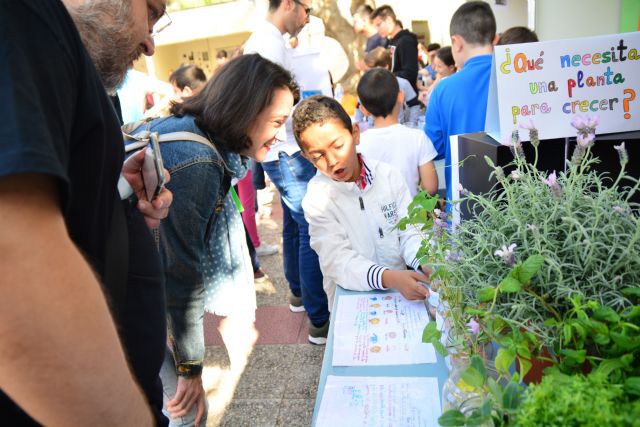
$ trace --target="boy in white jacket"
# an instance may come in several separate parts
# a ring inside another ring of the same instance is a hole
[[[403,176],[390,165],[365,158],[355,152],[359,139],[359,130],[338,102],[325,96],[314,96],[302,102],[293,115],[293,130],[303,156],[313,163],[320,172],[309,183],[302,206],[309,225],[310,245],[317,252],[324,278],[324,287],[331,307],[337,285],[353,290],[382,290],[395,287],[405,298],[412,300],[425,299],[429,292],[421,282],[427,282],[427,276],[411,270],[406,270],[406,266],[427,271],[427,266],[420,266],[416,256],[421,240],[420,234],[411,229],[402,232],[394,227],[405,214],[411,199]]]

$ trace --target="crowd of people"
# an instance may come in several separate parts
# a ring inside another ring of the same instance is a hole
[[[447,192],[450,188],[449,136],[483,130],[493,45],[537,40],[533,31],[520,27],[496,36],[496,21],[487,2],[467,1],[453,15],[450,26],[451,46],[419,44],[417,36],[403,27],[390,6],[358,8],[353,17],[354,31],[366,37],[357,92],[360,106],[352,118],[335,98],[318,94],[302,100],[284,34],[294,37],[308,24],[311,10],[308,0],[269,0],[269,12],[244,45],[242,55],[217,54],[218,69],[210,79],[195,65],[182,65],[169,76],[175,95],[167,108],[153,117],[122,127],[113,94],[138,56],[154,54],[154,36],[166,27],[156,25],[166,13],[166,0],[0,0],[0,93],[5,101],[0,143],[0,244],[4,297],[0,299],[1,371],[0,419],[14,425],[122,425],[205,426],[208,400],[202,383],[205,311],[221,316],[220,331],[233,369],[244,370],[247,351],[257,340],[255,282],[266,278],[258,257],[273,254],[279,249],[261,242],[255,221],[256,189],[264,187],[264,174],[279,191],[283,214],[282,249],[284,275],[290,288],[289,309],[309,316],[309,343],[326,344],[330,313],[336,286],[357,290],[395,289],[410,300],[427,298],[430,267],[416,257],[421,238],[414,230],[395,227],[418,191],[436,194],[439,186],[434,160],[445,159]],[[155,198],[148,201],[141,172],[146,157],[144,148],[151,134],[159,135],[166,185]]]

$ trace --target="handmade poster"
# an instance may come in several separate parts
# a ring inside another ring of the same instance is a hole
[[[435,351],[432,345],[422,342],[422,332],[429,320],[424,301],[408,301],[400,293],[368,293],[364,295],[345,295],[340,297],[335,318],[333,360],[333,366],[392,365],[428,363],[436,363]]]
[[[521,124],[529,124],[531,119],[539,131],[540,139],[558,138],[575,136],[575,129],[569,124],[575,116],[599,116],[598,134],[640,130],[640,33],[636,32],[585,38],[500,46],[496,46],[490,84],[485,131],[500,141]],[[528,132],[520,132],[522,139],[528,139]]]
[[[425,377],[354,377],[328,376],[317,417],[316,427],[385,427],[392,426],[415,427],[425,427],[438,426],[437,420],[441,413],[437,378]]]

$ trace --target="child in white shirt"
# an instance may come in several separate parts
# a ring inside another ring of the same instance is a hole
[[[324,278],[324,287],[331,307],[337,285],[353,290],[382,290],[395,287],[407,300],[424,299],[429,293],[422,283],[428,280],[423,274],[407,269],[407,265],[427,272],[427,266],[420,266],[416,256],[422,238],[414,229],[400,230],[395,226],[407,213],[407,207],[411,200],[408,189],[400,172],[391,166],[357,154],[356,147],[359,141],[359,130],[357,124],[353,125],[348,115],[336,100],[322,96],[315,96],[302,101],[293,114],[293,130],[303,156],[313,163],[320,172],[309,182],[306,195],[302,203],[305,216],[309,224],[310,245],[317,252]]]
[[[420,116],[420,103],[418,95],[409,81],[403,77],[395,76],[399,86],[404,95],[403,102],[397,114],[398,122],[402,124],[417,124]],[[366,71],[371,69],[380,68],[390,71],[392,66],[392,59],[389,50],[381,47],[378,47],[367,53],[364,58],[364,62]]]
[[[420,187],[432,195],[438,191],[438,177],[432,160],[437,157],[437,151],[421,129],[408,128],[398,123],[397,114],[402,107],[404,93],[400,91],[395,77],[387,70],[380,68],[376,68],[368,71],[363,75],[358,85],[357,90],[361,105],[362,112],[373,117],[373,128],[362,134],[359,151],[365,155],[367,159],[374,159],[388,163],[394,166],[403,173],[405,179],[412,197],[418,192]]]

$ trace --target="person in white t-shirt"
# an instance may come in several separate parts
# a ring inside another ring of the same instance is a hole
[[[284,272],[290,288],[289,306],[291,311],[298,312],[306,311],[310,321],[308,341],[313,344],[325,344],[329,325],[329,313],[326,293],[323,288],[323,279],[317,254],[309,244],[309,227],[302,208],[302,200],[306,193],[308,183],[316,173],[316,167],[302,156],[291,129],[291,119],[285,122],[287,136],[285,141],[276,141],[262,164],[263,168],[280,193],[283,212],[283,256]],[[296,36],[309,21],[311,11],[310,0],[269,0],[269,9],[266,21],[255,30],[245,44],[244,54],[257,53],[263,57],[279,64],[289,71],[293,71],[290,57],[283,36],[287,32],[291,38]]]
[[[366,157],[391,164],[402,172],[412,197],[416,195],[421,188],[432,195],[436,193],[438,188],[438,177],[432,160],[437,156],[437,152],[422,130],[409,128],[398,123],[398,112],[402,107],[404,99],[404,93],[400,91],[397,80],[393,74],[387,70],[380,68],[374,68],[365,73],[358,84],[357,91],[361,104],[360,108],[365,115],[372,115],[374,123],[373,127],[362,134],[359,149]]]
[[[409,81],[401,77],[396,75],[399,87],[404,94],[403,102],[398,113],[398,122],[401,124],[417,124],[420,113],[420,104],[418,99],[418,95]],[[364,58],[365,71],[378,67],[391,71],[392,59],[389,50],[381,47],[378,47],[367,53]]]

